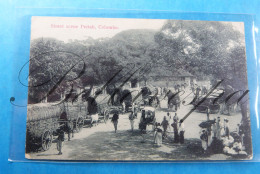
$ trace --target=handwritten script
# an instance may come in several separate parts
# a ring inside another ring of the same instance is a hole
[[[21,73],[27,64],[38,57],[44,55],[51,53],[63,53],[70,54],[74,56],[79,58],[80,61],[73,63],[67,71],[62,74],[59,74],[58,79],[52,87],[39,101],[42,101],[56,91],[59,86],[65,81],[68,81],[66,77],[70,72],[75,71],[75,67],[80,63],[82,68],[77,72],[77,76],[72,79],[69,79],[71,82],[75,81],[79,78],[86,73],[86,64],[82,57],[72,52],[62,51],[51,51],[45,52],[40,54],[35,57],[33,57],[22,66],[18,76],[19,82],[24,86],[31,88],[37,88],[46,85],[52,81],[55,76],[44,81],[38,84],[30,86],[22,82],[21,77]],[[148,73],[150,69],[155,65],[151,63],[148,63],[137,68],[134,64],[130,68],[123,68],[119,70],[113,74],[111,74],[111,78],[100,88],[101,91],[112,85],[115,85],[115,83],[120,83],[110,95],[108,95],[109,99],[106,101],[110,104],[116,94],[118,94],[125,84],[130,81],[132,77],[138,73],[139,77]],[[249,90],[241,90],[235,91],[227,95],[226,94],[224,100],[223,98],[225,91],[223,91],[220,94],[218,87],[223,83],[224,79],[222,79],[213,86],[204,97],[197,99],[197,103],[192,106],[194,106],[180,121],[182,122],[190,116],[193,111],[194,111],[207,100],[208,97],[214,94],[215,98],[213,103],[226,103],[239,94],[241,95],[234,101],[238,104],[243,104],[248,100],[241,102],[244,97],[248,94]],[[73,83],[70,87],[68,95],[57,104],[61,104],[69,101],[75,102],[78,98],[81,95],[88,90],[84,90],[79,93],[75,95],[72,95],[73,90],[74,86],[73,87]],[[185,94],[186,91],[182,90],[177,92],[170,96],[170,100],[176,99]],[[141,90],[133,97],[132,102],[135,102],[145,91]],[[9,102],[15,106],[22,107],[28,107],[26,106],[21,106],[14,103],[16,97],[11,97]],[[191,93],[187,94],[182,100],[178,100],[178,104],[186,104],[185,100]],[[115,78],[126,69],[127,69],[127,73],[125,73],[119,80],[115,81]],[[120,100],[122,101],[134,92],[133,90],[132,92],[122,95]],[[169,96],[170,90],[167,90],[162,100]],[[101,94],[96,92],[93,98],[95,99]],[[88,91],[93,89],[93,84],[90,84],[90,88]],[[58,26],[54,25],[51,27],[68,27],[66,26]],[[88,92],[86,98],[90,97],[90,92]],[[154,95],[156,98],[158,91]],[[72,26],[75,27],[84,27],[82,26]],[[223,100],[219,101],[220,97]],[[143,101],[144,99],[140,100]]]

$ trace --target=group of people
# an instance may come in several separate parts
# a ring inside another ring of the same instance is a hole
[[[212,124],[206,128],[202,128],[200,132],[200,137],[202,144],[202,148],[204,149],[205,153],[211,145],[213,141],[221,141],[222,137],[227,136],[225,137],[229,137],[230,133],[229,128],[228,119],[224,119],[224,125],[221,121],[220,117],[216,118],[218,119],[214,119]]]
[[[184,127],[184,123],[181,123],[178,118],[177,113],[172,117],[169,112],[168,112],[161,123],[160,122],[156,122],[156,119],[153,120],[154,139],[154,143],[158,146],[162,146],[162,140],[166,138],[171,130],[173,130],[174,142],[175,143],[179,143],[183,144],[184,142],[184,131],[185,133]],[[143,134],[146,134],[147,121],[149,121],[146,119],[152,118],[150,113],[141,113],[139,128],[143,137],[144,142],[144,138]],[[128,118],[129,118],[131,131],[134,131],[134,126],[135,120],[137,117],[136,113],[134,111],[130,111]],[[117,130],[119,115],[117,111],[116,113],[114,113],[111,120],[114,126],[115,132],[116,134]]]
[[[209,116],[207,116],[207,121],[211,122],[210,123],[208,127],[204,128],[201,129],[200,133],[200,137],[202,145],[202,147],[205,153],[209,152],[209,148],[212,153],[220,153],[225,152],[228,150],[233,150],[233,145],[235,145],[238,150],[239,146],[241,151],[242,150],[243,142],[243,137],[244,135],[243,130],[241,124],[238,124],[237,132],[236,134],[238,138],[234,139],[236,138],[230,135],[229,120],[225,118],[224,117],[223,122],[220,117],[217,117],[217,119],[209,120]],[[207,115],[209,115],[208,112]]]
[[[155,126],[154,141],[157,146],[161,146],[162,144],[162,140],[166,138],[167,138],[169,132],[171,132],[171,127],[172,127],[174,135],[174,143],[179,143],[183,144],[184,142],[184,131],[185,133],[184,127],[184,123],[180,122],[176,112],[172,120],[173,120],[171,125],[170,123],[171,121],[171,116],[169,112],[168,111],[167,116],[164,116],[163,121],[160,123],[155,123]]]
[[[137,117],[137,107],[135,103],[133,105],[132,111],[130,111],[129,118],[132,132],[134,129],[134,119],[138,118]],[[117,130],[119,116],[119,112],[115,112],[113,115],[111,120],[114,126],[115,132],[116,134]]]

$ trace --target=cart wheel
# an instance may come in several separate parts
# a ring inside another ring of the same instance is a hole
[[[77,121],[76,122],[76,132],[80,132],[82,129],[84,125],[84,119],[82,117],[78,117]]]
[[[106,123],[109,118],[109,111],[106,110],[104,113],[104,122]]]
[[[47,130],[48,131],[45,131],[42,135],[42,149],[45,151],[47,151],[50,147],[52,145],[52,141],[53,137],[51,132]]]

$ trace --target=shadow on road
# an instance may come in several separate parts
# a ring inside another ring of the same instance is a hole
[[[71,150],[69,154],[69,159],[74,160],[74,159],[81,160],[189,160],[196,159],[200,158],[201,154],[200,148],[201,146],[200,141],[196,139],[192,139],[186,140],[185,144],[174,144],[171,139],[165,139],[163,142],[163,146],[159,147],[156,147],[153,142],[153,132],[147,132],[144,136],[146,141],[142,142],[143,138],[139,130],[133,132],[129,131],[119,131],[115,133],[111,131],[109,132],[97,132],[91,135],[86,138],[82,139],[73,140],[73,144],[68,142],[68,148]]]

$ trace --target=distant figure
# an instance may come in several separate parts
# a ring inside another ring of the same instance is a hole
[[[71,138],[71,134],[73,138],[74,136],[73,127],[73,123],[70,119],[66,124],[68,135],[68,140],[69,142]]]
[[[173,120],[177,120],[178,123],[179,119],[177,114],[176,112],[173,118]]]
[[[61,128],[57,130],[58,137],[57,140],[57,150],[59,151],[58,155],[62,155],[62,145],[65,138],[65,136],[64,127],[59,127]]]
[[[119,117],[118,113],[115,113],[113,116],[111,121],[113,122],[115,130],[115,134],[117,130],[118,121]]]
[[[134,117],[137,118],[137,114],[138,110],[136,103],[134,103],[133,106],[132,110],[134,114]]]
[[[179,135],[179,139],[181,144],[184,144],[184,131],[185,133],[184,127],[184,123],[179,123],[179,132],[180,130]]]
[[[177,88],[176,92],[178,92],[182,89],[179,89],[182,87],[178,84],[177,83]]]
[[[206,87],[204,85],[202,88],[202,95],[206,95],[208,92]]]
[[[170,121],[171,120],[171,116],[169,112],[167,112],[167,120]]]
[[[129,115],[129,119],[131,127],[132,133],[134,129],[134,121],[135,117],[132,111],[131,111]]]
[[[170,125],[171,121],[172,121],[172,117],[168,111],[167,113],[167,117],[166,118],[169,124]],[[170,126],[168,126],[169,131],[171,131],[171,126]]]
[[[177,91],[177,85],[174,85],[174,90]]]
[[[162,145],[162,131],[160,123],[157,123],[156,126],[155,130],[154,139],[155,144],[159,147]]]
[[[207,108],[207,121],[211,120],[210,119],[209,116],[210,118],[210,110],[211,109]]]
[[[181,90],[184,90],[185,89],[185,85],[183,84],[181,84]]]
[[[185,81],[184,86],[184,88],[185,90],[188,85]]]
[[[166,116],[164,116],[164,118],[161,124],[163,128],[163,138],[167,137],[166,136],[166,132],[169,125],[169,123],[167,119],[166,120]]]
[[[126,107],[125,102],[122,102],[123,113],[127,112],[126,111]]]
[[[97,112],[96,114],[92,114],[91,117],[91,127],[94,126],[96,126],[98,123],[99,117]]]
[[[201,89],[198,85],[196,89],[196,94],[195,94],[197,98],[200,96]]]

